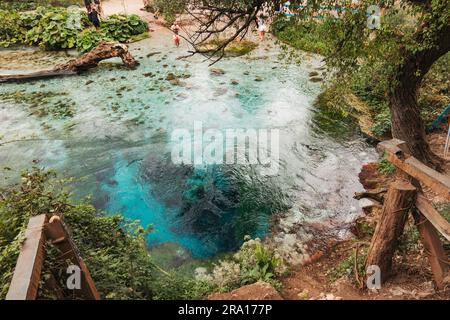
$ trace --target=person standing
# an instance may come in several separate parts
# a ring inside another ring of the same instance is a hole
[[[101,1],[102,0],[94,0],[94,2],[97,6],[98,10],[98,14],[100,17],[104,17],[104,13],[103,8]]]
[[[95,1],[89,0],[84,0],[84,3],[88,14],[88,18],[95,27],[97,30],[100,26],[100,20],[99,16],[103,10],[102,9],[100,0],[93,0]]]
[[[174,33],[173,38],[174,43],[178,48],[180,44],[180,35],[179,37],[180,28],[178,20],[177,19],[171,27],[172,32]]]
[[[84,0],[84,4],[88,13],[88,15],[91,9],[91,0]]]
[[[259,34],[260,40],[263,41],[265,40],[265,35],[267,31],[267,28],[265,20],[263,14],[260,14],[260,15],[257,22],[259,23],[257,23]]]

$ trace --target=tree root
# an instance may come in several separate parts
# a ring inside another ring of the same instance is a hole
[[[359,200],[360,200],[363,198],[367,198],[372,199],[382,204],[384,201],[384,196],[387,191],[388,190],[384,188],[382,189],[375,190],[373,191],[359,192],[355,193],[354,197],[352,198]]]

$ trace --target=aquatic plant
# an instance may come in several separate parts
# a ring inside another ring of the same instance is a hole
[[[32,92],[16,91],[14,92],[10,92],[0,93],[0,98],[6,101],[11,101],[26,106],[32,116],[33,115],[39,117],[51,117],[54,119],[64,119],[73,117],[75,113],[75,102],[67,97],[67,93],[63,92],[54,92],[50,91],[46,92],[43,91],[39,92]]]
[[[249,53],[259,46],[257,43],[247,40],[237,40],[230,43],[224,50],[225,56],[230,57],[236,57],[244,55]],[[217,39],[213,39],[201,44],[198,49],[215,52],[216,48],[220,46],[225,40],[218,38]]]

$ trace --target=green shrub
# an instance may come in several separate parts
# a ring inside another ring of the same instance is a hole
[[[213,284],[207,281],[193,279],[189,277],[181,276],[175,272],[168,275],[163,275],[157,279],[155,281],[152,286],[154,293],[153,299],[158,300],[197,300],[205,298],[210,293],[214,291],[215,287]]]
[[[168,24],[172,24],[176,19],[176,15],[182,13],[184,10],[186,5],[186,1],[184,0],[174,0],[170,1],[164,0],[153,0],[151,6],[153,10],[157,9],[158,10],[163,14],[164,19]]]
[[[396,171],[396,167],[386,158],[386,155],[382,155],[384,156],[378,161],[378,171],[384,174],[388,175],[392,174]]]
[[[413,224],[407,224],[404,229],[403,233],[400,238],[399,241],[397,250],[401,253],[405,253],[417,251],[419,247],[420,243],[420,235],[418,231],[416,226]]]
[[[143,33],[148,30],[148,24],[142,20],[139,16],[135,15],[131,15],[115,14],[117,15],[112,15],[102,21],[101,28],[104,33],[109,37],[117,41],[123,42],[128,41],[132,37]]]
[[[108,38],[105,32],[96,30],[97,29],[87,29],[78,34],[77,39],[76,46],[78,51],[83,52],[87,52],[96,47],[100,42],[106,40],[104,41],[113,40],[109,38]]]
[[[0,4],[0,9],[11,10],[23,11],[27,11],[34,10],[40,6],[54,6],[59,7],[80,6],[84,5],[82,0],[3,0]]]
[[[196,273],[196,281],[209,282],[216,291],[225,292],[230,291],[241,286],[254,283],[260,280],[270,283],[276,287],[280,287],[280,283],[276,278],[285,272],[286,268],[281,257],[265,245],[258,238],[254,240],[247,240],[238,251],[230,258],[216,262],[210,274],[206,268],[197,268]]]
[[[282,41],[294,47],[294,48],[312,52],[324,55],[329,54],[334,46],[334,38],[333,32],[335,33],[341,32],[340,22],[336,19],[331,18],[327,18],[320,22],[312,20],[307,21],[295,19],[291,19],[284,17],[278,17],[271,26],[272,32]]]
[[[113,15],[102,21],[100,30],[92,29],[87,29],[78,34],[76,45],[78,51],[83,52],[89,51],[99,44],[102,41],[121,41],[119,42],[137,41],[146,37],[147,36],[148,24],[142,20],[138,15]]]
[[[58,7],[38,7],[35,11],[29,12],[21,12],[0,10],[0,46],[7,47],[13,44],[20,44],[37,45],[43,49],[47,50],[70,49],[75,48],[82,52],[88,51],[97,45],[101,40],[126,42],[131,41],[136,41],[146,37],[148,28],[148,24],[136,15],[113,15],[103,20],[100,30],[86,29],[91,26],[84,10],[75,10]]]
[[[365,268],[365,261],[367,254],[367,248],[361,246],[356,253],[356,249],[346,258],[341,261],[338,265],[327,272],[327,275],[333,282],[345,275],[355,275],[355,271],[359,272],[358,273],[359,277],[364,277],[365,273],[366,275]]]
[[[391,131],[391,117],[389,109],[386,109],[375,115],[374,119],[374,123],[371,129],[373,133],[379,137],[381,137],[389,135]]]
[[[81,12],[70,12],[63,8],[45,8],[41,7],[36,10],[39,21],[36,26],[35,26],[27,32],[26,40],[29,44],[38,45],[42,48],[47,50],[66,49],[75,48],[78,34],[83,28],[87,27],[86,15],[80,11]],[[76,19],[80,22],[79,25]]]
[[[26,32],[27,30],[24,25],[25,21],[22,21],[20,16],[17,12],[13,11],[0,10],[0,47],[8,47],[13,44],[20,43],[24,42],[26,37]]]

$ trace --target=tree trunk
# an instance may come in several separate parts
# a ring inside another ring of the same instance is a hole
[[[391,79],[389,97],[391,115],[392,131],[393,137],[400,139],[406,142],[412,155],[421,161],[439,170],[441,161],[440,158],[431,152],[426,136],[424,124],[420,114],[420,109],[417,100],[417,92],[425,76],[436,61],[445,54],[450,51],[450,25],[446,25],[442,29],[435,31],[436,35],[433,39],[433,43],[426,47],[412,51],[401,46],[400,53],[403,58],[398,66],[394,77]],[[416,41],[420,46],[428,36],[423,33],[430,29],[426,27],[420,28],[415,36]]]
[[[385,202],[370,245],[366,261],[366,270],[370,265],[375,265],[380,268],[381,276],[381,281],[385,282],[388,278],[390,274],[392,265],[392,260],[399,237],[401,236],[410,210],[415,201],[416,189],[411,183],[404,181],[398,180],[392,183],[385,198]]]
[[[416,88],[411,87],[411,82],[398,84],[389,97],[390,103],[392,133],[393,137],[405,141],[411,154],[418,159],[426,164],[436,167],[436,157],[432,152],[427,141],[425,127],[420,114],[420,110],[416,96]]]

